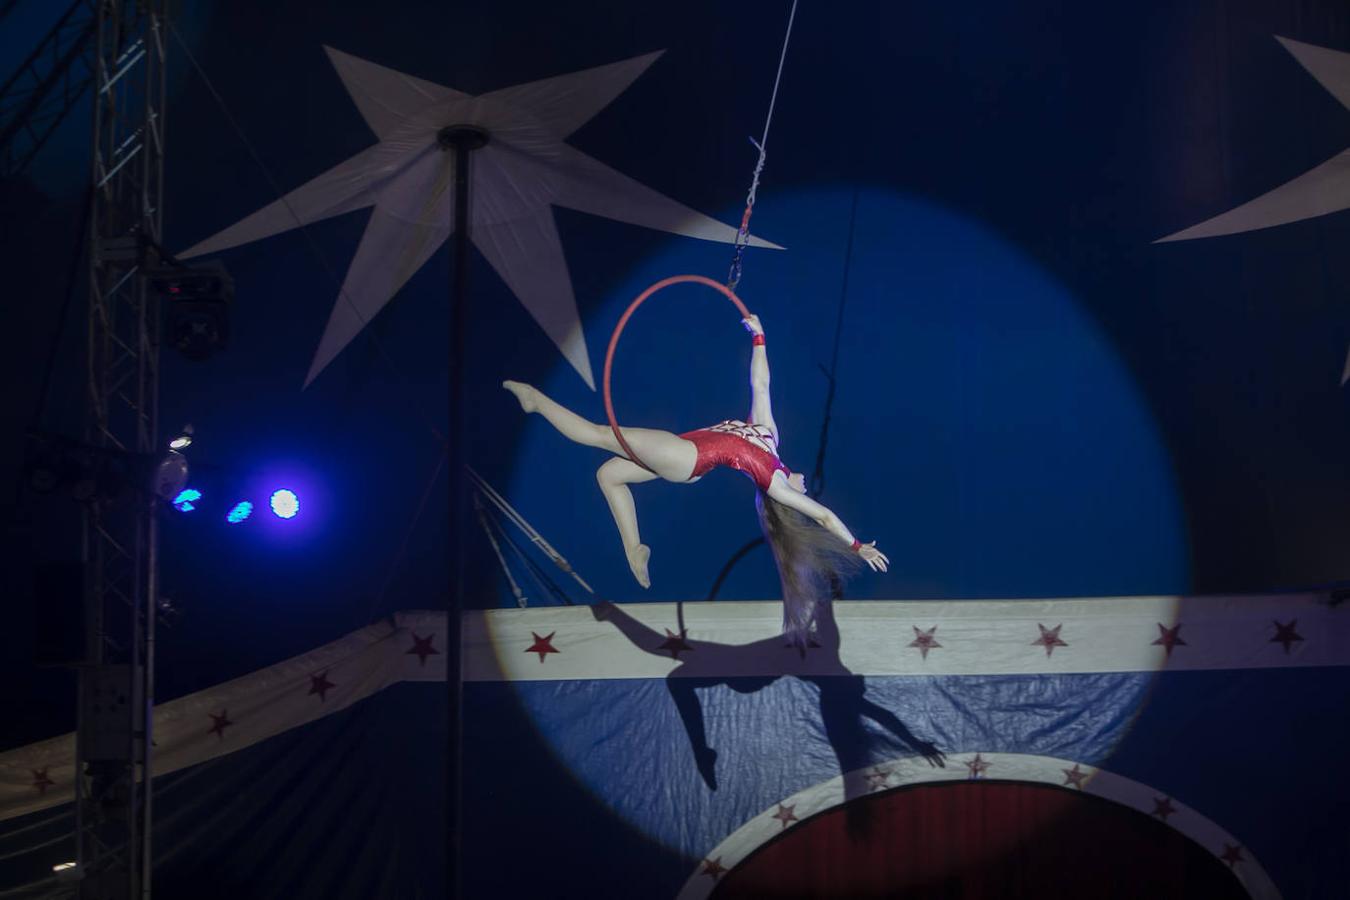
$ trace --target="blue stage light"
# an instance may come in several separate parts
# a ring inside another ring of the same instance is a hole
[[[188,512],[195,509],[195,503],[201,499],[202,495],[199,490],[192,488],[188,488],[181,491],[172,501],[172,505],[179,510],[183,512]]]
[[[242,522],[250,517],[254,509],[253,504],[249,501],[241,501],[232,508],[227,514],[227,521],[232,524]]]
[[[284,519],[292,518],[298,514],[299,508],[298,496],[292,491],[283,489],[272,493],[270,500],[270,506],[275,515]]]

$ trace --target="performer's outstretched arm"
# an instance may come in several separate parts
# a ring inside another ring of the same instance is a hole
[[[752,351],[750,377],[752,393],[752,403],[750,424],[763,425],[773,433],[775,442],[781,444],[779,433],[773,417],[770,396],[770,377],[763,328],[757,316],[752,315],[743,321],[748,330],[754,335]]]
[[[875,541],[864,544],[857,540],[836,514],[822,504],[793,489],[781,472],[775,474],[767,493],[770,498],[803,514],[853,548],[874,571],[886,571],[890,560],[875,547]]]

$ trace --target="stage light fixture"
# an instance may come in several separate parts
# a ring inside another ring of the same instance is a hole
[[[231,524],[236,524],[249,518],[253,512],[255,506],[249,501],[245,500],[238,503],[227,513],[226,520]]]
[[[172,502],[186,489],[190,473],[186,456],[170,449],[159,462],[155,469],[153,488],[157,496]]]
[[[202,494],[199,490],[192,488],[188,488],[181,491],[172,501],[172,505],[182,512],[189,512],[195,509],[195,504],[201,499]]]
[[[175,451],[180,451],[192,445],[194,430],[191,424],[185,426],[181,433],[170,441],[169,448]]]
[[[150,282],[166,302],[170,340],[182,355],[191,360],[205,360],[228,345],[230,310],[234,295],[234,284],[224,266],[216,260],[189,265],[177,264],[149,272]]]
[[[297,495],[288,489],[282,489],[274,492],[270,499],[270,506],[274,514],[283,519],[289,519],[295,517],[299,510],[299,503]]]

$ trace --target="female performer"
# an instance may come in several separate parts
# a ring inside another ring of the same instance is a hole
[[[598,469],[597,479],[618,527],[631,570],[644,589],[650,586],[648,571],[650,548],[640,542],[634,502],[628,485],[661,478],[675,483],[693,483],[717,465],[737,469],[750,477],[758,487],[756,504],[765,537],[773,552],[784,590],[784,632],[804,647],[820,600],[828,595],[832,582],[864,562],[875,571],[886,571],[889,560],[873,543],[860,543],[834,513],[806,495],[803,475],[791,473],[779,458],[780,435],[772,414],[764,331],[756,315],[742,321],[753,336],[751,366],[752,409],[748,422],[732,420],[680,435],[654,429],[622,428],[623,436],[642,464],[628,458],[610,427],[585,420],[527,384],[506,380],[502,386],[514,394],[526,413],[539,412],[567,439],[616,454]]]

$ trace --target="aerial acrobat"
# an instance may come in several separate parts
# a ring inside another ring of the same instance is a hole
[[[889,560],[874,544],[860,542],[831,510],[806,495],[805,478],[790,471],[779,458],[780,434],[772,414],[764,331],[760,322],[733,292],[741,278],[742,255],[749,239],[749,226],[765,161],[768,136],[798,3],[793,0],[762,135],[758,141],[750,138],[759,153],[736,240],[732,265],[725,285],[699,275],[676,275],[657,282],[636,298],[621,317],[611,339],[604,369],[604,394],[609,427],[586,420],[529,385],[507,380],[502,385],[516,396],[526,413],[538,412],[569,440],[616,454],[597,470],[597,479],[617,525],[632,573],[643,588],[649,587],[650,548],[640,542],[634,502],[628,485],[659,479],[684,484],[694,483],[714,467],[730,467],[746,474],[757,484],[756,505],[764,535],[773,553],[782,584],[785,634],[804,651],[814,625],[818,604],[837,590],[840,577],[866,564],[874,571],[886,572]],[[702,283],[721,292],[740,310],[744,326],[752,333],[751,376],[752,406],[748,422],[731,420],[679,435],[661,430],[619,427],[610,396],[611,365],[620,334],[631,315],[651,295],[675,283]]]
[[[779,458],[780,435],[771,408],[769,371],[764,331],[757,316],[748,314],[742,322],[753,335],[750,374],[752,401],[749,421],[731,420],[679,435],[656,429],[610,427],[586,420],[529,385],[507,380],[502,386],[515,395],[525,413],[539,413],[564,436],[577,443],[616,454],[597,470],[597,479],[617,525],[632,573],[644,588],[651,586],[648,571],[650,548],[640,541],[635,505],[628,485],[659,479],[692,485],[714,467],[724,466],[741,471],[755,481],[758,516],[782,580],[785,633],[803,647],[814,622],[817,604],[830,593],[832,581],[865,563],[875,571],[885,572],[890,561],[874,544],[859,542],[833,511],[807,496],[803,476],[790,471]]]

